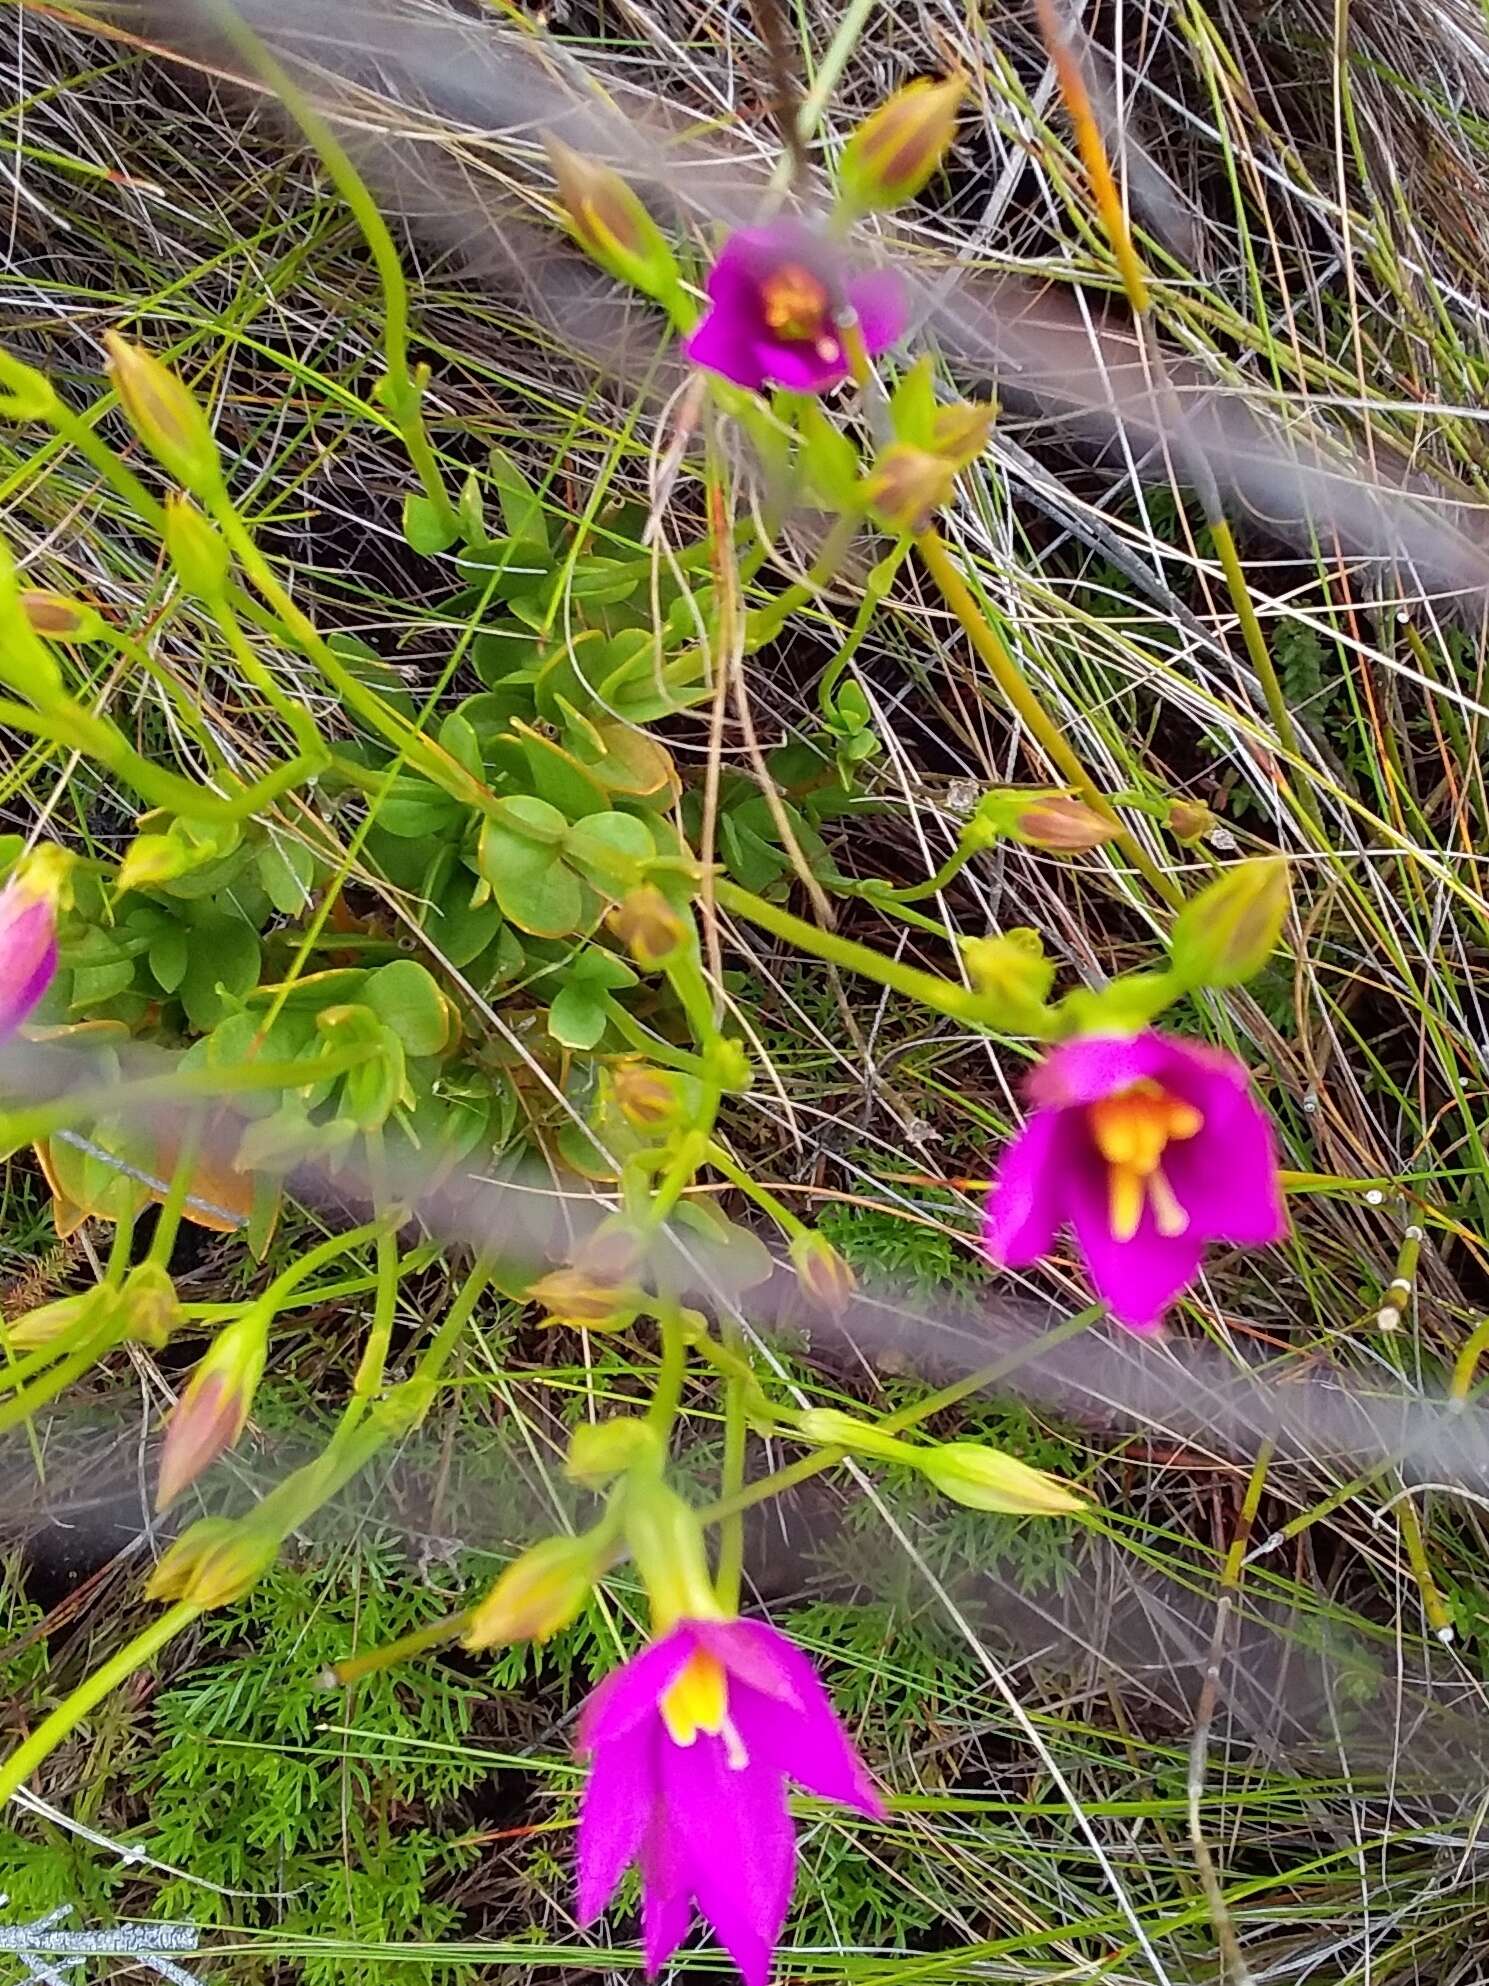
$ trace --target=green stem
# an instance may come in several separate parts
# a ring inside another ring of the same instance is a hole
[[[940,535],[934,528],[915,538],[916,550],[976,651],[989,670],[1004,697],[1051,764],[1093,810],[1116,829],[1115,843],[1156,894],[1173,909],[1183,901],[1180,892],[1168,877],[1159,871],[1100,789],[1030,687],[1014,657],[982,611]]]
[[[199,1608],[181,1600],[158,1617],[91,1674],[54,1709],[12,1753],[0,1770],[0,1806],[4,1805],[40,1765],[102,1699],[145,1664],[198,1616]]]
[[[678,1412],[685,1375],[688,1339],[686,1330],[675,1304],[667,1303],[658,1306],[658,1318],[661,1334],[661,1357],[657,1370],[652,1400],[645,1419],[656,1432],[664,1448],[668,1441]]]

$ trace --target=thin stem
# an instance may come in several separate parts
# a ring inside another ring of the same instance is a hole
[[[1115,843],[1148,884],[1171,908],[1183,901],[1180,891],[1154,864],[1100,789],[1030,687],[1018,663],[979,606],[940,534],[933,528],[915,538],[916,551],[1005,698],[1051,764],[1097,814],[1116,829]]]
[[[166,1610],[90,1675],[57,1706],[12,1753],[0,1770],[0,1806],[7,1802],[30,1776],[103,1698],[138,1670],[196,1618],[201,1609],[183,1600]]]

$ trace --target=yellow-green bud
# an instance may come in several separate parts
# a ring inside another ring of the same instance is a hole
[[[656,1131],[667,1129],[678,1117],[680,1100],[677,1081],[670,1073],[642,1062],[629,1060],[618,1065],[612,1076],[613,1092],[616,1104],[626,1121],[640,1131]]]
[[[559,200],[579,244],[608,273],[652,298],[665,298],[676,289],[678,277],[674,255],[641,199],[618,174],[578,154],[550,136],[544,142],[557,184]]]
[[[850,208],[862,212],[890,209],[911,198],[923,188],[940,165],[954,137],[957,113],[967,85],[961,77],[938,80],[920,78],[899,89],[855,129],[845,149],[839,172],[840,195]]]
[[[514,1559],[472,1612],[462,1640],[467,1649],[478,1650],[519,1641],[544,1641],[571,1623],[586,1606],[599,1569],[595,1545],[584,1537],[546,1539]]]
[[[1287,865],[1281,857],[1256,858],[1233,865],[1183,906],[1175,922],[1170,948],[1174,972],[1185,987],[1226,987],[1240,984],[1260,970],[1277,946],[1287,912],[1290,892]]]
[[[955,484],[956,468],[941,456],[906,443],[894,443],[883,452],[862,484],[863,496],[873,517],[886,529],[901,535],[916,536],[929,529],[937,513],[951,501]]]
[[[915,1463],[923,1475],[949,1499],[971,1509],[1015,1515],[1054,1515],[1075,1513],[1085,1507],[1085,1499],[1067,1483],[993,1448],[970,1442],[956,1442],[912,1450]]]
[[[964,469],[986,449],[997,410],[992,402],[957,402],[936,408],[931,423],[930,450],[958,470]]]
[[[203,1610],[231,1604],[249,1592],[277,1556],[279,1541],[273,1534],[238,1520],[208,1517],[193,1524],[168,1547],[146,1585],[146,1597],[160,1601],[184,1600]]]
[[[191,500],[181,493],[171,492],[165,502],[165,544],[169,556],[183,587],[192,595],[208,601],[216,600],[225,589],[230,569],[230,556],[225,543],[216,529]]]
[[[629,1286],[591,1276],[578,1267],[558,1269],[529,1286],[528,1299],[546,1309],[544,1323],[605,1332],[622,1330],[635,1320],[638,1310],[637,1292]]]
[[[24,1353],[55,1343],[64,1337],[81,1338],[93,1326],[102,1322],[113,1301],[114,1293],[107,1285],[99,1285],[85,1292],[58,1299],[30,1310],[4,1326],[3,1338],[11,1353]]]
[[[842,1257],[820,1233],[808,1230],[794,1236],[789,1246],[789,1255],[803,1293],[820,1309],[832,1317],[842,1316],[856,1289],[856,1277]]]
[[[107,631],[102,616],[94,606],[58,592],[42,589],[23,589],[19,596],[20,607],[32,631],[45,639],[64,642],[89,642],[97,639]]]
[[[138,436],[169,475],[199,496],[215,494],[223,485],[220,460],[208,416],[182,381],[155,355],[111,331],[104,334],[110,370],[123,412]]]
[[[722,1613],[710,1580],[702,1530],[697,1513],[660,1479],[637,1478],[628,1486],[625,1504],[625,1535],[635,1564],[649,1595],[655,1633],[664,1633],[682,1619],[717,1619]]]
[[[1166,818],[1167,827],[1181,843],[1188,845],[1205,840],[1217,825],[1217,817],[1205,803],[1185,800],[1174,800],[1169,805]]]
[[[658,970],[672,962],[683,948],[688,936],[688,923],[655,885],[643,884],[628,892],[606,919],[608,927],[626,946],[634,960],[646,970]]]
[[[619,1416],[595,1423],[582,1423],[572,1432],[565,1471],[569,1479],[588,1488],[598,1488],[639,1465],[659,1470],[664,1454],[655,1429],[645,1420],[631,1416]]]
[[[1003,935],[968,941],[961,948],[969,977],[978,993],[1003,1001],[1015,1019],[1043,1008],[1054,981],[1055,965],[1043,955],[1037,933],[1020,928]]]
[[[126,1278],[120,1293],[120,1305],[127,1338],[155,1349],[164,1349],[181,1318],[181,1307],[173,1281],[161,1263],[147,1260],[136,1265]]]

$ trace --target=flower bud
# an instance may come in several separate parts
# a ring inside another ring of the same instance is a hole
[[[953,498],[956,472],[954,466],[936,454],[901,442],[886,448],[862,484],[863,496],[876,521],[896,534],[915,536],[929,529],[935,517]]]
[[[167,551],[183,587],[196,598],[212,601],[221,595],[226,585],[230,568],[230,555],[225,543],[216,529],[188,497],[172,491],[166,497],[164,537]]]
[[[478,1650],[519,1641],[545,1641],[571,1623],[586,1606],[599,1569],[594,1544],[584,1537],[548,1539],[526,1551],[509,1565],[473,1611],[462,1639],[465,1648]]]
[[[1055,1515],[1075,1513],[1085,1507],[1085,1498],[1059,1479],[995,1449],[973,1442],[957,1442],[912,1450],[916,1467],[944,1495],[967,1508],[1013,1515]]]
[[[148,1260],[135,1266],[126,1278],[120,1293],[120,1306],[127,1339],[157,1349],[164,1348],[181,1318],[181,1308],[174,1283],[162,1264]]]
[[[664,1455],[656,1430],[645,1420],[631,1416],[618,1416],[595,1423],[582,1423],[572,1432],[564,1474],[571,1480],[593,1490],[643,1464],[659,1471]]]
[[[529,1300],[543,1306],[547,1312],[544,1323],[605,1332],[621,1330],[633,1322],[638,1312],[637,1291],[625,1285],[598,1279],[575,1267],[556,1270],[529,1286]]]
[[[652,298],[664,298],[677,288],[676,259],[642,201],[618,174],[585,158],[550,136],[544,142],[557,184],[559,199],[579,244],[606,272]]]
[[[820,1310],[835,1318],[843,1314],[856,1288],[856,1277],[842,1257],[820,1233],[808,1230],[797,1234],[790,1243],[789,1256],[802,1290]]]
[[[131,426],[169,475],[199,496],[217,493],[223,482],[217,447],[207,415],[182,381],[156,356],[111,331],[105,334],[109,365],[120,404]]]
[[[1279,941],[1289,902],[1289,881],[1286,863],[1281,857],[1256,858],[1233,865],[1183,906],[1176,919],[1171,940],[1173,970],[1185,987],[1226,987],[1240,984],[1261,970]]]
[[[640,1131],[657,1131],[665,1129],[677,1119],[680,1100],[676,1079],[668,1072],[639,1061],[625,1061],[614,1070],[612,1080],[615,1102],[625,1120]]]
[[[1174,800],[1168,805],[1166,824],[1175,837],[1185,845],[1195,844],[1206,839],[1217,825],[1217,817],[1209,807],[1202,803],[1184,800]]]
[[[21,421],[44,420],[58,404],[55,390],[45,374],[16,357],[13,353],[0,349],[0,417]]]
[[[834,1409],[808,1409],[797,1415],[797,1425],[804,1438],[825,1446],[841,1447],[855,1453],[890,1462],[914,1462],[918,1454],[909,1443],[869,1423]]]
[[[845,149],[838,174],[841,197],[850,208],[860,212],[891,209],[911,198],[923,188],[939,166],[954,137],[956,116],[967,85],[961,77],[941,79],[920,78],[900,88],[855,129]]]
[[[606,919],[608,927],[626,946],[634,960],[645,970],[658,970],[672,962],[687,941],[689,924],[654,884],[643,884],[628,892]]]
[[[25,1353],[67,1339],[81,1339],[96,1324],[102,1321],[113,1300],[113,1293],[107,1285],[98,1285],[86,1292],[58,1299],[27,1312],[4,1326],[4,1343],[12,1353]]]
[[[1099,848],[1122,833],[1119,822],[1098,812],[1083,801],[1060,794],[1034,796],[1015,818],[1012,836],[1022,843],[1050,853],[1080,853]]]
[[[235,1519],[209,1517],[195,1522],[168,1547],[146,1585],[146,1597],[159,1601],[186,1601],[203,1610],[231,1604],[245,1595],[274,1561],[280,1541],[272,1534]]]
[[[1043,1008],[1053,983],[1055,967],[1043,954],[1037,934],[1019,928],[1003,935],[968,941],[961,950],[971,983],[980,994],[1004,1002],[1011,1020],[1020,1020]]]
[[[0,1043],[12,1036],[39,1004],[55,975],[58,962],[56,927],[58,904],[70,902],[69,874],[73,859],[66,851],[45,845],[19,858],[0,894]]]
[[[985,450],[996,414],[996,406],[989,402],[958,402],[936,408],[931,423],[930,449],[957,470],[963,470]]]
[[[106,632],[105,624],[96,607],[58,592],[42,589],[24,589],[18,594],[21,610],[32,631],[45,639],[64,642],[89,642],[97,639]]]
[[[266,1359],[268,1318],[255,1306],[225,1326],[204,1355],[170,1414],[160,1458],[156,1501],[157,1509],[164,1509],[238,1439],[246,1423]]]

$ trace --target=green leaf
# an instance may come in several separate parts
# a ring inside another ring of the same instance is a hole
[[[441,895],[433,905],[424,926],[431,944],[442,958],[457,969],[465,967],[483,951],[499,933],[503,919],[495,899],[488,898],[477,904],[470,902],[476,879],[462,865],[457,869]]]
[[[802,463],[815,494],[834,510],[850,511],[858,507],[861,466],[857,450],[826,413],[817,399],[808,398],[802,408],[799,427]]]
[[[469,575],[473,584],[460,595],[461,602],[470,599],[473,607],[493,599],[508,601],[539,591],[551,581],[552,563],[546,538],[530,535],[497,540],[462,551],[457,558],[461,571]]]
[[[448,550],[456,541],[458,533],[455,521],[445,516],[441,509],[425,494],[411,492],[405,495],[402,518],[403,536],[412,550],[425,555],[435,555]]]
[[[506,528],[513,538],[541,542],[546,552],[550,541],[541,496],[508,452],[497,445],[490,452],[490,468]]]
[[[442,722],[438,734],[438,742],[461,766],[477,780],[484,782],[486,771],[480,740],[474,727],[466,716],[457,710],[448,714]]]
[[[413,698],[398,671],[364,641],[353,635],[337,632],[327,637],[327,645],[353,677],[365,687],[373,691],[396,712],[411,719],[416,715]]]
[[[478,848],[478,863],[503,915],[521,930],[534,936],[559,938],[570,934],[584,921],[586,906],[585,893],[577,876],[565,865],[557,846],[534,841],[513,831],[496,818],[489,818],[483,827]],[[544,807],[541,801],[525,800],[527,809]]]
[[[286,916],[295,916],[305,911],[315,873],[314,857],[299,841],[285,838],[269,840],[259,851],[257,860],[260,878],[273,906]]]
[[[656,845],[645,822],[637,817],[617,811],[597,811],[578,821],[568,833],[566,845],[567,858],[603,892],[615,897],[640,880],[638,865],[656,857]]]
[[[562,1045],[575,1050],[592,1050],[604,1034],[606,1015],[597,990],[577,979],[571,979],[556,995],[549,1009],[548,1033]]]
[[[90,966],[79,966],[73,970],[69,1007],[74,1012],[80,1012],[105,1003],[132,986],[135,972],[134,963],[128,958]]]
[[[398,959],[368,973],[360,999],[396,1034],[410,1057],[438,1055],[448,1044],[451,1032],[451,1012],[433,977],[423,965],[412,959]]]
[[[260,968],[260,943],[256,932],[246,923],[233,917],[211,914],[197,918],[190,933],[188,963],[178,989],[189,1020],[198,1031],[207,1033],[230,1014],[234,1002],[249,993],[257,985]]]
[[[151,973],[162,990],[168,994],[174,993],[180,986],[188,964],[188,938],[184,927],[171,923],[161,930],[150,943],[148,961]]]
[[[428,781],[415,774],[400,774],[392,780],[386,793],[376,806],[375,825],[386,833],[405,839],[419,840],[444,834],[462,820],[465,810],[461,803]]]
[[[480,482],[473,468],[466,476],[457,505],[457,513],[461,534],[468,543],[479,543],[485,539],[484,510]]]
[[[516,688],[515,678],[527,678],[537,665],[540,647],[531,629],[512,618],[483,625],[471,644],[471,658],[481,682],[491,688],[509,684]],[[525,714],[533,708],[532,683],[523,681],[524,693],[516,705],[518,714]]]

